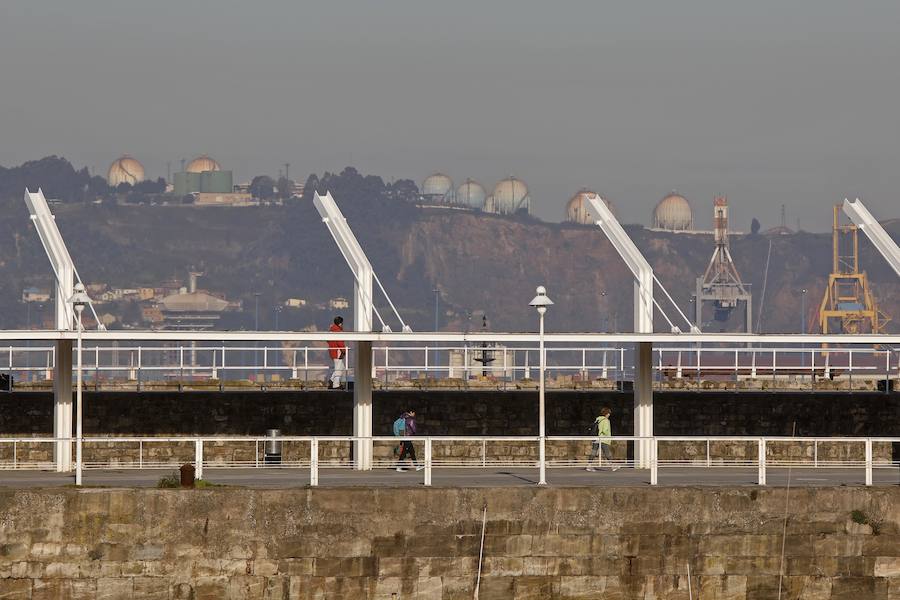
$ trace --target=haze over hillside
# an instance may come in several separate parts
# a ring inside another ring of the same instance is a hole
[[[402,314],[418,330],[434,328],[434,289],[440,290],[441,328],[480,328],[483,313],[494,330],[533,330],[535,323],[528,305],[536,285],[544,284],[555,303],[548,320],[549,330],[627,330],[631,328],[632,299],[631,275],[598,228],[584,225],[545,223],[526,216],[499,216],[473,212],[423,209],[391,196],[391,188],[375,177],[349,172],[310,179],[310,187],[330,188]],[[309,189],[303,198],[283,206],[226,207],[158,206],[74,202],[53,206],[58,223],[83,279],[119,287],[155,286],[167,278],[186,280],[189,269],[203,271],[200,286],[233,299],[244,299],[244,311],[222,320],[222,327],[253,327],[254,295],[259,292],[260,328],[274,327],[274,307],[294,296],[320,304],[333,297],[351,297],[353,279],[311,203]],[[814,330],[815,314],[830,269],[831,235],[800,233],[789,235],[733,235],[732,251],[741,275],[754,291],[754,322],[762,309],[762,331],[800,331],[801,289],[808,289],[804,303],[809,330]],[[0,318],[6,328],[24,323],[26,308],[19,300],[26,286],[49,287],[51,272],[20,196],[8,196],[0,221],[0,275],[6,283],[0,293],[9,308]],[[666,233],[628,225],[628,231],[686,313],[695,278],[704,270],[714,247],[710,234]],[[900,282],[866,240],[861,243],[861,261],[882,309],[900,318]],[[331,312],[308,308],[280,311],[280,328],[325,327]],[[772,248],[765,301],[760,301],[770,241]],[[709,320],[704,330],[739,329],[738,321],[726,325]],[[134,315],[124,315],[119,325],[141,326]],[[887,224],[894,238],[900,237],[900,220]],[[665,322],[657,320],[657,330],[666,330]]]

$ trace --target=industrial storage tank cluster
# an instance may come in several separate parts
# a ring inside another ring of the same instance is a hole
[[[452,178],[440,172],[435,172],[424,179],[419,193],[425,203],[432,206],[439,205],[455,206],[480,209],[486,212],[498,214],[511,214],[523,211],[531,214],[531,200],[527,185],[522,181],[514,177],[509,177],[498,182],[489,196],[483,186],[473,179],[467,179],[458,188],[454,188]]]
[[[595,192],[586,188],[582,188],[569,200],[566,206],[566,218],[568,222],[583,224],[591,224],[595,223],[598,215],[594,215],[587,198],[594,196],[600,196]],[[607,198],[602,198],[603,201],[610,210],[615,212],[612,204]]]
[[[652,218],[652,227],[660,229],[674,231],[685,231],[693,229],[693,221],[692,210],[690,205],[686,198],[674,191],[659,202],[654,210]]]
[[[107,180],[110,186],[115,187],[122,183],[126,183],[133,185],[145,179],[145,172],[143,167],[139,161],[128,155],[123,155],[112,163],[108,170]]]

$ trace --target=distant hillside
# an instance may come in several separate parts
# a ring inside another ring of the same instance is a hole
[[[393,299],[416,330],[433,328],[434,287],[441,289],[442,325],[455,328],[480,327],[480,315],[469,320],[466,313],[485,311],[494,330],[534,330],[536,317],[528,306],[536,285],[544,283],[556,305],[549,312],[548,327],[552,330],[630,329],[632,310],[631,276],[599,229],[587,226],[548,223],[474,213],[417,209],[407,202],[335,195]],[[226,208],[70,204],[55,206],[56,219],[85,282],[103,281],[121,287],[153,285],[171,277],[185,278],[189,267],[203,270],[200,286],[244,301],[252,314],[254,292],[260,291],[260,325],[272,327],[272,306],[290,296],[322,301],[335,296],[350,296],[354,281],[308,198],[293,206]],[[772,250],[763,315],[763,331],[798,331],[800,327],[800,290],[807,288],[807,318],[813,322],[830,266],[830,234],[800,234],[772,237],[743,235],[731,241],[739,272],[751,284],[758,310],[770,238]],[[49,284],[51,273],[22,201],[10,203],[0,217],[0,301],[6,310],[0,315],[0,327],[23,322],[25,307],[18,301],[24,286]],[[636,226],[627,229],[655,268],[655,272],[687,313],[695,278],[704,270],[712,250],[711,235],[656,233]],[[900,282],[868,242],[863,241],[861,258],[883,309],[900,319]],[[328,316],[307,311],[282,315],[281,327],[297,328],[315,321],[322,328]],[[900,238],[900,219],[888,224],[894,239]],[[705,328],[714,331],[721,327],[714,322]]]

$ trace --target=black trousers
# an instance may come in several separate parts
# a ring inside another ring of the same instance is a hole
[[[414,462],[416,462],[416,456],[415,449],[411,441],[401,441],[401,451],[399,457],[400,462],[406,458],[410,458]]]

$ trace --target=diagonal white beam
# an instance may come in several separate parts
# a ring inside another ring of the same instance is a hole
[[[900,276],[900,249],[890,236],[865,206],[860,199],[850,200],[845,198],[843,205],[843,211],[851,220],[868,238],[893,269],[898,276]]]

